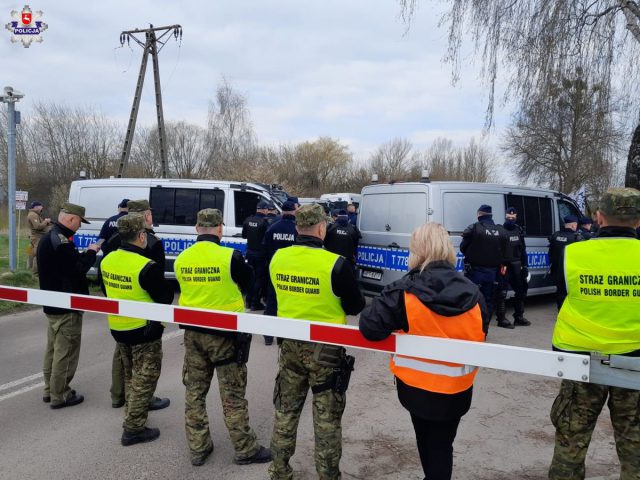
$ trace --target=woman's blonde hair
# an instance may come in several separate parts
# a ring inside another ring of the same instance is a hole
[[[439,261],[445,261],[455,266],[456,260],[455,252],[447,231],[440,223],[425,223],[413,231],[410,243],[409,266],[410,270],[419,267],[422,272],[430,262]]]

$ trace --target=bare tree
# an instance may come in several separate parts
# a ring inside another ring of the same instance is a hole
[[[506,98],[517,98],[524,107],[535,100],[536,95],[580,67],[584,69],[584,80],[593,85],[600,85],[612,95],[624,97],[635,118],[640,105],[638,94],[640,71],[636,66],[640,45],[640,2],[632,0],[564,0],[560,1],[538,0],[523,1],[505,0],[449,0],[450,7],[441,22],[449,28],[449,48],[446,58],[452,65],[454,82],[458,77],[461,63],[461,49],[464,36],[470,34],[482,61],[482,74],[489,87],[489,99],[486,114],[487,127],[493,122],[496,81],[500,75],[507,80]],[[626,183],[636,187],[640,181],[640,155],[635,154],[639,147],[632,145],[627,165]],[[419,0],[399,0],[404,20],[411,21]]]
[[[420,166],[428,171],[431,180],[448,180],[459,181],[488,182],[494,180],[496,162],[492,152],[487,148],[477,143],[472,137],[466,147],[455,147],[450,139],[442,138],[437,138],[423,155]]]
[[[205,150],[205,138],[206,134],[205,130],[200,127],[182,121],[180,122],[172,122],[166,125],[167,137],[168,160],[170,169],[178,178],[202,178],[206,176],[208,168]]]
[[[215,100],[210,102],[209,107],[207,132],[205,148],[207,152],[207,160],[210,176],[222,176],[232,170],[236,172],[239,168],[249,168],[251,163],[255,158],[256,140],[245,96],[239,93],[223,78],[222,82],[217,88]]]
[[[508,129],[504,139],[503,150],[515,158],[516,172],[524,179],[568,193],[577,191],[581,186],[588,186],[590,193],[597,195],[609,186],[616,170],[616,158],[620,152],[620,143],[623,137],[622,130],[614,123],[614,111],[605,85],[590,85],[584,80],[580,69],[574,78],[563,78],[561,82],[551,84],[528,104],[515,116],[513,125]]]
[[[379,147],[369,159],[369,167],[373,172],[378,174],[381,180],[395,181],[406,180],[410,178],[415,170],[418,158],[418,154],[412,151],[414,146],[407,139],[395,138]]]

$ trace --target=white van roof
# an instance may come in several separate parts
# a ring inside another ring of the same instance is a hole
[[[430,186],[436,186],[441,189],[451,187],[462,187],[474,190],[491,190],[508,192],[512,190],[524,190],[552,195],[561,194],[559,192],[545,188],[516,185],[511,185],[492,183],[469,182],[459,181],[435,181],[431,182],[411,182],[381,183],[368,185],[363,188],[363,195],[369,190],[384,189],[396,186],[420,186],[427,188]]]

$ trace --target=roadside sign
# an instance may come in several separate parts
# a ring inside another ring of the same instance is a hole
[[[27,202],[28,200],[28,191],[16,191],[16,196],[15,198],[16,202]]]
[[[26,210],[27,204],[26,200],[24,201],[20,200],[16,200],[16,202],[15,206],[16,210]]]

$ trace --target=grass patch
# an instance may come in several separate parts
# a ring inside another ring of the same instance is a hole
[[[38,279],[33,275],[31,271],[26,269],[28,255],[27,250],[30,244],[29,239],[22,235],[18,242],[17,253],[17,269],[14,273],[9,271],[9,240],[7,234],[0,234],[0,285],[16,287],[38,288]],[[6,301],[0,301],[0,314],[9,313],[19,310],[22,310],[37,307],[32,305]]]

